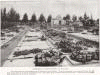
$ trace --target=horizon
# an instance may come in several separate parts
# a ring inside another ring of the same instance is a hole
[[[80,16],[84,17],[83,16],[86,11],[87,16],[91,17],[91,14],[94,20],[95,18],[95,20],[99,18],[98,15],[98,10],[99,4],[98,0],[87,0],[89,1],[85,0],[87,1],[83,0],[69,0],[71,1],[67,0],[49,0],[51,1],[47,0],[36,0],[32,1],[27,1],[29,2],[25,1],[2,1],[1,4],[1,8],[6,8],[7,12],[11,9],[9,8],[14,8],[15,11],[20,14],[20,19],[22,19],[24,14],[27,13],[29,21],[31,18],[32,14],[33,14],[35,13],[37,18],[37,20],[41,13],[45,16],[46,20],[47,18],[50,14],[51,14],[53,18],[56,18],[57,15],[61,15],[62,18],[68,14],[72,17],[74,15],[76,15],[78,19],[79,15]]]

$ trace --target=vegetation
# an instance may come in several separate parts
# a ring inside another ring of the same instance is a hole
[[[52,17],[53,16],[49,15],[47,21],[49,24],[51,21]]]
[[[70,15],[68,13],[64,18],[63,16],[63,20],[70,20]]]
[[[23,17],[22,22],[26,22],[24,23],[28,22],[28,17],[26,12]]]
[[[45,22],[46,21],[44,15],[42,13],[39,18],[40,23],[41,22]]]
[[[41,54],[37,54],[35,57],[35,62],[34,62],[36,66],[54,66],[59,64],[63,61],[64,57],[62,57],[61,58],[62,54],[63,53],[55,51],[51,50],[50,51],[44,52]]]
[[[17,25],[13,22],[18,22],[20,17],[19,14],[20,13],[17,13],[12,7],[8,13],[6,12],[6,8],[3,9],[1,9],[1,28],[3,29],[11,27]]]
[[[37,15],[33,14],[31,20],[31,22],[36,22],[37,20],[36,21],[36,16]]]
[[[47,39],[42,35],[41,40],[44,41]]]
[[[77,50],[82,50],[82,47],[75,44],[75,43],[68,41],[63,41],[61,40],[58,45],[58,48],[61,48],[61,51],[67,53]]]
[[[23,55],[27,55],[31,53],[35,54],[41,52],[42,52],[42,50],[37,48],[35,49],[29,50],[19,51],[15,51],[13,55],[14,55],[14,57],[20,56]]]
[[[20,13],[17,13],[12,7],[8,13],[6,12],[6,8],[2,9],[1,10],[1,21],[4,22],[8,21],[11,22],[18,22],[20,17],[19,14]]]
[[[65,38],[66,37],[66,33],[62,32],[60,32],[59,35],[61,38]]]
[[[95,47],[99,48],[99,43],[92,41],[86,40],[82,40],[75,43],[78,45],[82,45],[87,47],[91,47],[95,46]]]
[[[99,60],[99,50],[97,50],[94,52],[82,51],[82,52],[78,50],[74,50],[76,51],[73,51],[70,57],[71,59],[77,61],[78,62],[82,62],[84,64],[87,62],[94,60]]]
[[[25,13],[22,20],[20,20],[20,14],[15,11],[14,8],[11,8],[7,14],[6,9],[7,8],[3,8],[2,10],[1,8],[1,27],[4,28],[11,27],[12,25],[16,25],[16,22],[21,22],[22,25],[23,23],[23,22],[28,24],[31,25],[36,22],[38,22],[36,18],[36,14],[33,14],[30,20],[28,20],[28,16],[27,13]],[[97,23],[99,27],[99,19],[95,20],[92,18],[92,14],[91,17],[91,19],[85,12],[83,16],[79,16],[79,21],[83,23],[83,26],[85,29],[89,29],[94,26],[94,27],[97,26]],[[40,13],[39,22],[42,23],[47,21],[48,24],[50,24],[52,17],[53,16],[49,15],[46,21],[45,17],[42,13],[41,15]],[[77,16],[73,15],[71,19],[71,17],[70,14],[68,14],[62,18],[65,20],[66,20],[66,25],[68,20],[70,22],[67,23],[70,24],[71,22],[69,20],[71,20],[72,18],[73,22],[77,21]],[[46,27],[47,29],[47,24],[44,24],[39,26],[43,27]],[[11,24],[8,24],[9,21]],[[14,24],[11,23],[12,21],[13,23]]]
[[[48,30],[45,32],[46,36],[50,37],[54,37],[59,36],[59,38],[65,38],[66,37],[66,33],[64,32],[59,32],[61,31],[57,32],[56,30],[49,29],[51,30]]]
[[[74,51],[73,53],[72,51],[71,59],[72,59],[78,62],[82,62],[84,64],[87,62],[92,60],[92,55],[87,53],[85,53],[78,51]]]
[[[74,23],[77,19],[77,16],[74,15],[72,18],[72,19]]]
[[[16,26],[16,24],[12,22],[1,22],[1,28],[4,29],[11,27]]]

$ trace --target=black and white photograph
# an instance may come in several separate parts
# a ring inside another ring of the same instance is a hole
[[[1,67],[52,67],[66,67],[64,68],[71,67],[100,67],[99,52],[99,15],[98,17],[99,11],[99,0],[34,0],[26,1],[22,0],[24,1],[0,1],[1,9],[1,38],[1,45],[0,43],[1,49]]]

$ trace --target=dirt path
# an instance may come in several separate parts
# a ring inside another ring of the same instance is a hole
[[[27,28],[26,26],[24,31],[19,33],[20,34],[16,36],[8,42],[5,44],[8,44],[8,46],[4,48],[1,48],[1,67],[5,61],[5,59],[6,61],[9,55],[10,55],[13,50],[17,45],[21,39],[29,29],[28,26]]]

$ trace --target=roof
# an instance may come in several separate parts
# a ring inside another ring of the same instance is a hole
[[[74,25],[77,26],[75,25],[83,26],[83,23],[78,21],[74,22],[71,24]]]
[[[57,18],[52,18],[52,20],[63,20],[61,16],[59,15],[57,16],[55,17]]]

